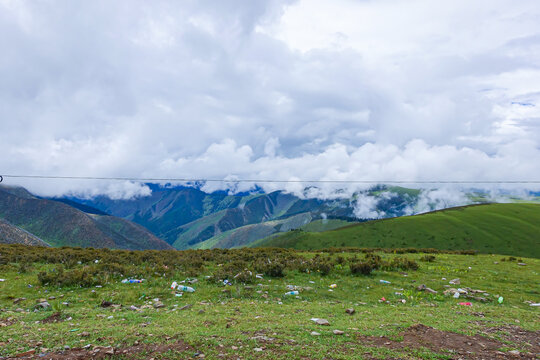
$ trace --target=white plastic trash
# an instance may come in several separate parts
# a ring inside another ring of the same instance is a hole
[[[285,292],[285,296],[298,295],[299,295],[299,291],[290,291],[286,293]]]
[[[176,288],[178,285],[179,284],[175,281],[171,284],[171,288],[172,290],[176,289]]]
[[[191,287],[185,286],[178,286],[177,289],[179,291],[185,292],[189,292],[191,293],[195,292],[195,289]]]
[[[453,298],[458,299],[460,297],[460,293],[459,292],[455,292],[453,296]]]

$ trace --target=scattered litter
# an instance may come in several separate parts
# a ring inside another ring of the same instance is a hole
[[[320,336],[321,334],[315,331],[312,331],[310,334],[310,335],[315,336]]]
[[[504,299],[501,295],[498,299],[498,303],[501,304],[503,303]]]
[[[349,308],[345,310],[346,313],[350,315],[353,315],[355,313],[355,309],[353,308]]]
[[[295,291],[297,290],[293,291],[290,291],[285,293],[284,295],[286,296],[295,295],[299,295],[299,291]]]
[[[176,290],[179,291],[185,292],[189,292],[191,293],[195,292],[195,289],[191,287],[185,286],[178,286]]]
[[[380,283],[385,284],[390,284],[392,283],[386,280],[382,280],[381,278]]]
[[[183,293],[177,293],[176,292],[175,297],[182,297],[183,295]]]
[[[309,283],[314,284],[316,283],[313,281],[309,281]]]
[[[7,280],[3,279],[0,279],[0,282],[5,282]]]
[[[419,291],[424,291],[433,294],[437,294],[438,292],[430,288],[426,287],[427,286],[423,284],[417,287],[418,292]]]
[[[337,288],[337,284],[331,284],[329,287],[333,289],[333,288]]]
[[[72,329],[68,331],[70,332],[75,332],[80,330],[77,328],[76,329]]]
[[[333,334],[336,335],[343,335],[344,333],[344,331],[339,330],[335,329],[337,330],[333,330]]]
[[[470,302],[461,302],[459,303],[458,304],[458,305],[465,306],[472,306],[472,303]]]
[[[453,295],[453,298],[458,299],[460,297],[460,293],[459,292],[455,292]]]
[[[171,285],[171,289],[174,290],[177,286],[178,284],[175,280]]]
[[[310,320],[314,322],[319,325],[326,326],[330,326],[330,322],[329,324],[328,320],[319,318],[311,318]]]
[[[261,279],[263,279],[263,274],[256,274],[256,278]]]
[[[122,280],[122,283],[141,283],[145,280],[143,279],[126,279]]]
[[[378,301],[382,302],[386,302],[386,298],[384,297],[383,297]]]
[[[227,285],[230,286],[233,284],[228,280],[226,278],[224,281],[223,279],[223,284],[227,286]]]
[[[99,260],[97,259],[93,262],[97,264],[98,262],[99,264]]]
[[[527,266],[527,264],[525,263],[518,263],[519,266]]]
[[[530,306],[537,307],[539,307],[540,305],[540,303],[530,303]]]
[[[448,282],[453,285],[459,285],[460,283],[460,279],[458,278],[451,280]]]

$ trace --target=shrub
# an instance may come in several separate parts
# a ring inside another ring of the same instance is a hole
[[[373,270],[375,270],[375,268],[374,264],[366,261],[362,261],[362,262],[351,263],[350,266],[350,270],[352,274],[357,275],[370,275]]]
[[[436,258],[434,255],[425,255],[420,258],[420,261],[427,262],[434,262]]]

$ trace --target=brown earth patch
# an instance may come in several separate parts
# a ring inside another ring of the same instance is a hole
[[[144,344],[121,348],[106,347],[98,346],[91,349],[76,348],[60,352],[40,354],[36,352],[32,354],[23,353],[14,356],[6,358],[6,360],[13,359],[35,359],[58,360],[106,359],[114,356],[129,359],[139,358],[144,354],[145,358],[150,358],[157,355],[171,351],[182,352],[189,351],[191,358],[195,352],[194,348],[181,341],[177,342],[169,344]]]
[[[507,325],[505,326],[493,327],[483,330],[482,333],[489,336],[497,335],[501,336],[505,340],[514,343],[526,349],[530,352],[540,354],[540,331],[531,331],[525,330],[517,326],[513,325]]]
[[[43,323],[54,323],[58,322],[63,321],[62,316],[61,318],[61,313],[57,312],[40,321]]]
[[[521,329],[513,331],[528,340],[532,339],[532,334],[536,334],[536,339],[535,346],[531,346],[529,352],[516,355],[500,351],[501,348],[509,347],[508,345],[494,339],[479,335],[470,336],[438,330],[421,324],[417,324],[410,327],[399,334],[403,337],[403,341],[395,341],[385,337],[361,336],[358,338],[365,345],[373,345],[398,350],[405,350],[408,348],[426,348],[434,352],[450,356],[455,359],[536,359],[536,353],[540,350],[538,347],[538,333],[527,334],[520,334],[525,331]],[[525,343],[519,337],[511,336],[507,340],[512,342]]]

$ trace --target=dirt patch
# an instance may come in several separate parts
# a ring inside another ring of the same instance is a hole
[[[518,345],[521,347],[526,348],[529,352],[536,353],[540,353],[540,331],[531,331],[525,330],[517,326],[512,325],[503,326],[495,327],[488,328],[482,331],[483,334],[490,336],[501,336],[505,340]]]
[[[105,359],[113,357],[121,357],[127,359],[140,359],[142,354],[146,358],[150,358],[154,355],[162,354],[170,351],[175,352],[182,352],[189,351],[191,356],[196,353],[193,347],[181,341],[169,344],[144,344],[121,348],[105,347],[97,346],[91,349],[86,349],[80,348],[67,350],[62,352],[39,354],[38,352],[26,355],[21,354],[5,359],[42,359],[53,360],[96,359]]]
[[[421,324],[417,324],[410,327],[400,334],[403,338],[403,341],[395,341],[385,337],[362,336],[358,339],[365,344],[399,350],[404,350],[408,348],[426,348],[437,353],[448,355],[456,359],[507,359],[511,358],[530,359],[536,359],[535,353],[539,351],[537,344],[538,340],[538,335],[536,335],[536,347],[531,346],[529,353],[521,353],[516,355],[500,351],[501,348],[508,347],[508,345],[493,339],[479,335],[470,336],[449,332],[441,331]],[[515,342],[518,338],[509,338],[508,341]]]
[[[62,316],[61,318],[61,313],[57,312],[40,321],[43,323],[54,323],[63,321]]]

